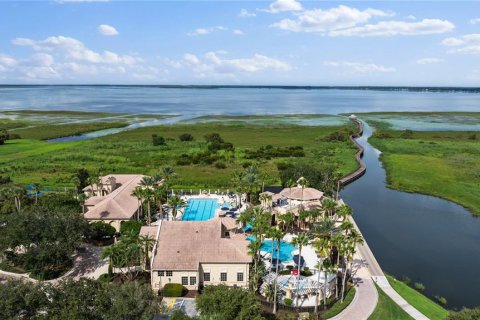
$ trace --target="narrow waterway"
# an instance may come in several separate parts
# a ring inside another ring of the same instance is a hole
[[[372,133],[372,128],[365,123],[364,135],[356,140],[365,148],[363,160],[367,167],[366,174],[358,180],[347,186],[341,193],[344,200],[353,208],[355,220],[384,271],[399,278],[406,276],[417,282],[423,283],[426,287],[425,293],[429,296],[440,295],[447,299],[450,308],[472,307],[480,305],[480,247],[480,219],[473,217],[471,213],[464,208],[451,202],[431,196],[396,191],[386,188],[386,174],[379,159],[380,152],[367,142]]]

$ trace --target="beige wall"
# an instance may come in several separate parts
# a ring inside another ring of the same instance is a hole
[[[249,265],[244,263],[239,263],[237,264],[233,263],[229,264],[219,263],[202,263],[200,269],[200,275],[202,282],[204,286],[208,285],[212,285],[225,284],[229,286],[238,285],[236,286],[247,288],[249,279]],[[227,272],[227,281],[222,283],[220,276],[222,272]],[[203,276],[206,272],[210,272],[210,281],[208,282],[204,281]],[[239,282],[237,280],[237,273],[243,273],[243,281]]]
[[[215,263],[208,264],[201,264],[199,271],[195,270],[172,271],[172,276],[166,276],[166,269],[163,277],[158,275],[158,270],[153,270],[151,280],[152,289],[156,291],[162,288],[166,283],[182,283],[180,278],[187,276],[189,280],[189,284],[184,287],[190,290],[197,290],[199,285],[217,285],[223,283],[229,286],[238,285],[236,286],[247,288],[249,279],[249,265],[244,263],[233,264]],[[225,272],[227,273],[227,281],[225,282],[220,281],[220,273]],[[203,276],[205,272],[210,272],[210,281],[208,282],[204,281]],[[190,286],[190,277],[194,277],[193,276],[197,278],[196,285]],[[237,281],[237,273],[243,273],[244,280],[240,282]]]

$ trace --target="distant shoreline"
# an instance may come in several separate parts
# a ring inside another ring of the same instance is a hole
[[[183,89],[268,89],[295,90],[354,90],[377,91],[421,92],[429,92],[438,93],[445,92],[450,93],[454,92],[465,93],[480,93],[480,87],[454,87],[432,86],[292,86],[274,85],[270,86],[266,85],[139,85],[117,84],[53,84],[49,85],[41,84],[0,84],[0,89],[2,88],[57,87],[102,87],[113,88],[117,87],[121,88],[132,87],[148,88]]]

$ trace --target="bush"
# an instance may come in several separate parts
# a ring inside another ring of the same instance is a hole
[[[443,305],[447,305],[448,301],[447,303],[447,299],[441,296],[435,295],[434,297],[439,303]]]
[[[187,133],[186,133],[179,135],[179,140],[182,141],[193,141],[194,139],[194,138],[191,134]]]
[[[176,283],[167,283],[162,290],[163,296],[166,297],[180,297],[186,294],[187,290],[183,285]]]
[[[414,283],[414,288],[419,291],[423,291],[425,290],[425,286],[421,283],[417,282]]]
[[[90,240],[100,241],[110,239],[115,235],[116,231],[114,227],[107,223],[100,221],[89,224],[85,233],[85,237]]]
[[[152,142],[153,146],[161,146],[166,145],[165,138],[156,134],[152,134]]]
[[[400,136],[400,137],[405,139],[409,139],[413,138],[413,131],[408,129],[407,129],[405,130],[404,130]]]
[[[7,184],[12,182],[10,177],[8,176],[1,176],[0,174],[0,185],[3,184]]]
[[[293,302],[292,299],[286,298],[284,300],[283,298],[283,303],[288,306],[291,306]]]
[[[224,143],[224,141],[221,137],[220,134],[216,133],[213,133],[209,134],[204,136],[206,137],[204,137],[207,143],[220,143],[218,144]]]
[[[468,139],[472,140],[476,140],[477,139],[477,135],[475,133],[471,134],[469,137],[468,135]]]
[[[9,138],[9,133],[5,130],[0,130],[0,145],[3,145]]]
[[[221,161],[217,161],[216,163],[215,161],[215,168],[220,169],[226,169],[226,167],[227,167],[225,163]]]
[[[143,226],[143,223],[138,221],[132,220],[121,222],[120,233],[123,234],[134,232],[135,235],[138,235],[142,226]]]
[[[407,285],[410,285],[411,281],[412,280],[408,277],[404,276],[402,280],[403,283]]]
[[[286,268],[289,272],[293,269],[293,266],[291,265],[287,265]]]

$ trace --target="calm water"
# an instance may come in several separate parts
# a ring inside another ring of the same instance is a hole
[[[480,265],[480,219],[474,217],[464,208],[451,202],[430,196],[395,191],[385,187],[386,174],[378,159],[380,153],[366,141],[371,132],[371,128],[365,125],[365,135],[357,140],[365,149],[364,161],[367,167],[366,175],[347,187],[341,193],[346,202],[354,209],[355,219],[383,270],[397,277],[407,276],[416,282],[421,282],[426,285],[426,292],[429,296],[440,295],[447,299],[451,307],[474,306],[480,305],[480,277],[477,272]]]
[[[429,295],[438,294],[447,298],[451,306],[455,307],[480,305],[480,276],[476,273],[480,265],[480,219],[473,218],[471,214],[461,207],[450,202],[428,196],[398,192],[385,188],[385,173],[378,160],[379,152],[369,145],[364,136],[360,141],[366,147],[365,160],[368,169],[366,175],[342,191],[343,198],[355,209],[355,219],[384,270],[398,277],[405,276],[425,284]],[[0,87],[0,110],[16,109],[94,111],[111,112],[170,114],[182,114],[183,117],[160,121],[172,122],[210,114],[242,115],[265,114],[301,114],[316,113],[329,114],[383,111],[480,111],[480,94],[457,92],[412,92],[349,90],[260,89],[256,88],[188,89],[183,88],[64,86],[46,87]],[[367,125],[366,136],[371,132]]]
[[[172,88],[123,86],[46,86],[24,87],[0,87],[0,110],[11,109],[72,110],[137,113],[178,114],[189,116],[196,116],[212,114],[229,114],[233,115],[248,114],[279,114],[318,113],[331,114],[379,111],[479,111],[479,94],[458,92],[454,93],[411,92],[321,89],[301,89],[229,88],[207,89]]]

